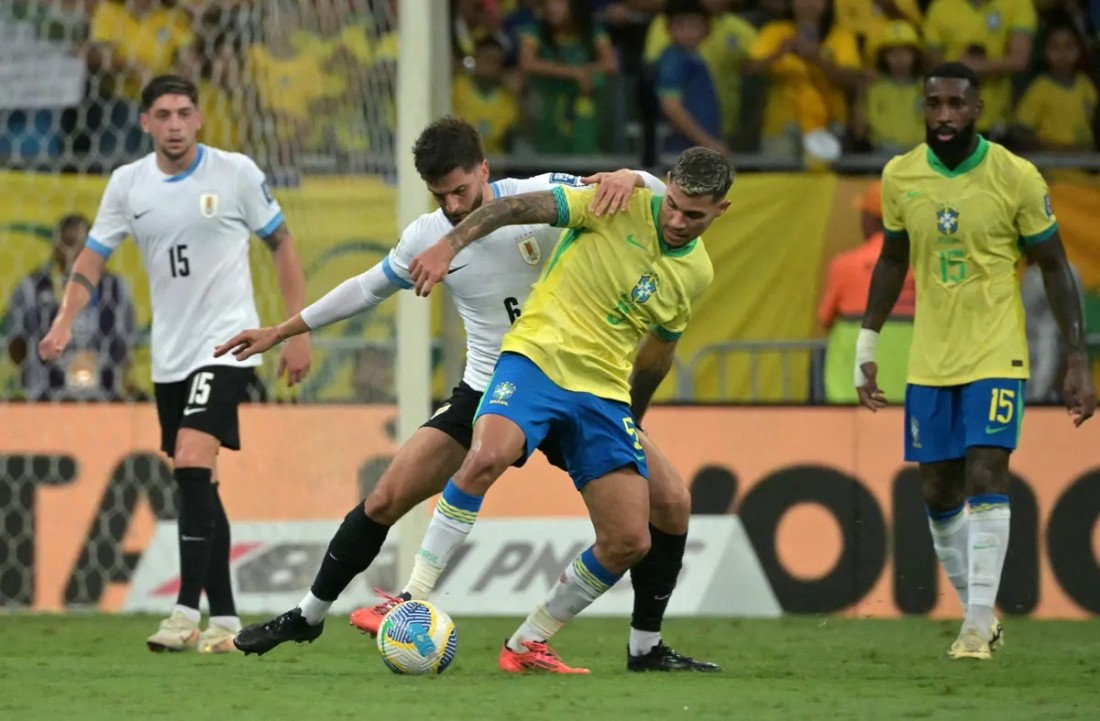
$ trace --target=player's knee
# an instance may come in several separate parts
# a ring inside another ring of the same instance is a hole
[[[393,525],[410,510],[413,505],[423,499],[410,499],[409,494],[403,492],[403,484],[395,483],[387,483],[383,481],[370,492],[364,502],[363,509],[366,515],[377,523],[385,525]]]
[[[215,459],[210,456],[206,449],[196,444],[186,443],[179,443],[176,448],[173,457],[174,465],[179,468],[186,467],[195,467],[208,468],[213,467]]]
[[[604,551],[610,565],[614,566],[613,571],[622,572],[635,565],[643,559],[649,551],[651,543],[651,538],[647,527],[639,527],[634,529],[624,530],[615,534],[606,540]]]
[[[214,468],[220,443],[215,437],[205,433],[191,431],[190,429],[182,429],[177,436],[173,456],[174,466],[178,468]]]
[[[483,446],[468,453],[461,469],[455,480],[457,485],[464,491],[473,495],[484,496],[495,480],[499,478],[515,459],[509,459],[499,450]]]
[[[650,523],[657,528],[666,533],[674,535],[681,535],[687,532],[690,519],[691,507],[691,497],[690,492],[677,477],[677,482],[665,484],[659,489],[652,489],[650,497],[651,501]]]
[[[1007,494],[1009,484],[1008,461],[1008,451],[996,448],[972,448],[968,454],[966,469],[966,483],[968,495],[999,494]]]
[[[1002,474],[999,470],[991,465],[978,463],[968,468],[968,495],[999,494],[1007,493],[1008,485],[1007,473]]]

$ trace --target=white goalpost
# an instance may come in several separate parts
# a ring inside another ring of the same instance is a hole
[[[397,75],[397,129],[395,150],[398,182],[397,228],[403,228],[428,209],[427,194],[414,166],[411,149],[416,137],[427,124],[450,110],[451,91],[450,66],[450,39],[446,13],[426,12],[422,0],[401,0],[399,6],[400,58]],[[426,419],[431,410],[431,304],[411,292],[400,293],[397,318],[396,391],[398,406],[398,443],[404,443]],[[426,504],[422,504],[398,523],[398,578],[407,578],[429,520]]]

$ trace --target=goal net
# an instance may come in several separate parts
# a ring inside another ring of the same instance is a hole
[[[159,73],[178,72],[198,83],[204,126],[199,139],[212,146],[248,153],[266,171],[300,248],[310,299],[380,260],[396,239],[395,206],[396,59],[399,47],[395,0],[177,0],[14,0],[0,5],[0,341],[0,607],[53,610],[79,607],[112,610],[132,607],[136,595],[170,604],[176,561],[167,555],[165,575],[136,580],[143,557],[172,550],[161,521],[175,518],[174,494],[151,400],[149,288],[137,248],[126,242],[106,268],[118,281],[102,291],[76,324],[71,350],[53,367],[37,361],[36,349],[62,293],[64,249],[82,242],[111,170],[151,150],[140,128],[138,98],[142,84]],[[309,533],[308,519],[338,519],[379,475],[394,450],[394,303],[314,335],[313,371],[303,385],[292,390],[274,380],[277,354],[268,353],[250,404],[242,409],[242,453],[222,453],[218,473],[235,533],[233,554],[248,554],[264,542],[269,550],[235,573],[245,595],[300,594],[321,555],[332,524]],[[251,257],[257,304],[265,325],[285,315],[270,251],[254,242]],[[301,543],[274,543],[270,521],[303,521]],[[293,423],[272,414],[295,403]]]

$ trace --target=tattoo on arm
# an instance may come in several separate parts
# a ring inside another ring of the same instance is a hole
[[[910,243],[907,236],[903,238],[889,238],[885,240],[880,257],[876,264],[873,272],[867,305],[862,323],[862,328],[880,332],[891,312],[903,288],[909,265],[909,253]]]
[[[90,296],[94,296],[96,292],[96,286],[83,274],[79,272],[75,272],[71,275],[70,282],[74,282],[84,287]]]
[[[283,242],[292,236],[287,225],[284,221],[269,235],[262,239],[272,252],[276,251]]]
[[[539,223],[551,224],[556,222],[558,218],[557,202],[552,191],[542,191],[500,198],[485,204],[473,212],[449,233],[449,240],[451,247],[456,253],[474,241],[506,225],[534,224]]]
[[[1030,248],[1029,255],[1039,265],[1043,278],[1045,290],[1069,354],[1082,356],[1087,353],[1084,324],[1079,290],[1065,253],[1059,236],[1056,235],[1046,241]]]

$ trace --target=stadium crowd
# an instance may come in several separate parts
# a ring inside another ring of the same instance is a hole
[[[455,112],[480,128],[490,154],[531,151],[544,155],[675,152],[689,145],[786,157],[830,160],[837,152],[894,154],[923,141],[918,78],[923,70],[942,60],[964,60],[984,79],[986,110],[979,130],[1017,150],[1092,151],[1097,145],[1096,45],[1100,35],[1100,0],[451,0]],[[6,37],[0,67],[18,91],[0,103],[0,154],[16,167],[51,161],[82,170],[108,169],[139,152],[137,93],[144,80],[174,70],[201,82],[205,142],[270,158],[272,167],[293,174],[302,153],[342,158],[392,158],[395,68],[399,50],[396,0],[15,0],[0,7],[0,36]],[[50,54],[81,60],[84,83],[66,99],[57,75],[74,80]]]

